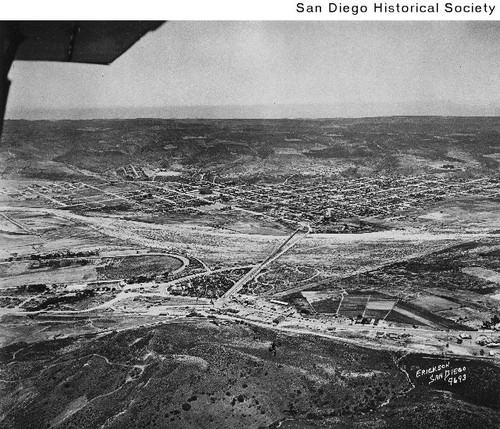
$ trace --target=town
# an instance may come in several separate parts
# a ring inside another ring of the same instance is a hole
[[[444,200],[467,196],[483,197],[491,200],[499,195],[500,176],[464,178],[454,173],[396,177],[382,176],[370,178],[345,178],[296,175],[287,178],[282,182],[261,182],[251,183],[219,182],[183,176],[163,181],[154,181],[155,176],[148,177],[142,168],[133,165],[125,167],[134,174],[126,175],[124,180],[119,174],[109,179],[94,180],[90,182],[53,182],[49,185],[34,183],[20,188],[15,192],[3,190],[4,194],[30,201],[41,199],[51,207],[78,212],[93,211],[115,212],[120,211],[139,211],[145,213],[170,213],[201,214],[209,212],[213,216],[233,211],[260,218],[274,221],[292,229],[307,222],[316,233],[336,233],[343,232],[356,233],[374,231],[387,228],[388,224],[379,221],[386,219],[404,219],[415,211]]]

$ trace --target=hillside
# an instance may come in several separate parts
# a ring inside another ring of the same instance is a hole
[[[2,349],[2,428],[34,428],[47,427],[70,428],[137,428],[160,427],[191,428],[252,428],[277,427],[278,422],[283,422],[281,427],[387,427],[466,428],[480,422],[482,428],[498,427],[500,419],[495,403],[471,403],[467,395],[445,399],[441,393],[422,386],[414,389],[396,365],[396,357],[385,351],[362,348],[319,338],[281,335],[266,329],[221,322],[215,323],[184,320],[179,324],[168,324],[152,329],[141,328],[101,335],[28,344],[17,343]],[[478,362],[476,372],[488,371],[495,380],[500,376],[498,369]],[[479,395],[487,387],[475,384]],[[399,396],[410,391],[409,396]]]
[[[69,176],[80,174],[74,168],[98,172],[114,170],[130,163],[185,172],[210,171],[219,176],[232,178],[244,176],[279,176],[300,173],[332,174],[336,173],[357,174],[389,173],[412,174],[426,172],[441,168],[499,171],[500,117],[385,117],[380,118],[305,120],[175,120],[153,119],[119,120],[32,121],[14,120],[6,121],[1,150],[3,177],[18,176],[34,177]]]

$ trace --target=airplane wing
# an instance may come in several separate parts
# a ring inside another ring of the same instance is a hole
[[[9,70],[14,60],[45,61],[71,62],[78,63],[101,64],[107,65],[111,63],[126,51],[143,36],[148,32],[157,29],[164,21],[5,21],[0,23],[0,139],[2,132],[4,115],[10,84],[8,77]]]
[[[158,28],[164,22],[160,21],[24,21],[14,23],[24,40],[18,47],[15,60],[53,61],[101,64],[109,64],[125,52],[145,34]]]

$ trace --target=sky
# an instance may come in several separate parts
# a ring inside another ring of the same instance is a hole
[[[285,117],[296,116],[373,116],[389,114],[500,114],[500,23],[480,21],[414,22],[256,21],[173,21],[147,35],[109,66],[63,63],[15,61],[9,75],[12,85],[7,110],[7,118],[37,118],[134,116],[194,117],[241,116]]]

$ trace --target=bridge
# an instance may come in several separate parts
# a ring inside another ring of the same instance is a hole
[[[217,302],[217,304],[224,304],[235,294],[239,292],[243,287],[251,281],[268,265],[278,258],[296,244],[296,243],[312,231],[309,225],[304,225],[293,232],[278,248],[274,250],[267,256],[265,260],[255,266],[233,285],[225,294],[221,296]]]

